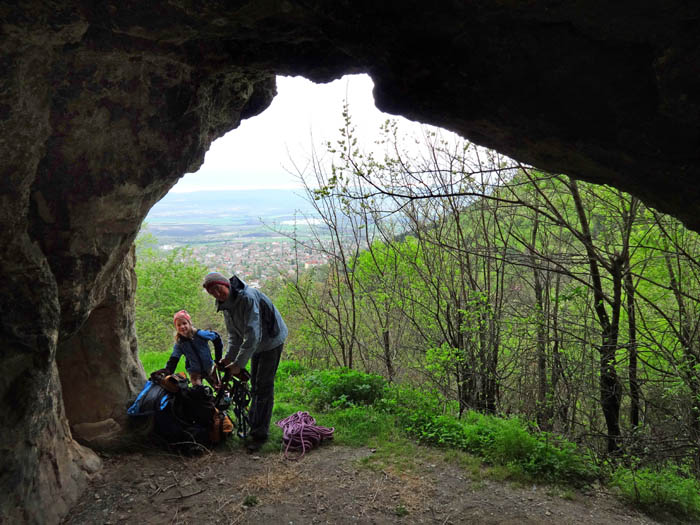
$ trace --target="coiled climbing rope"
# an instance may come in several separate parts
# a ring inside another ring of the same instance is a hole
[[[283,430],[283,442],[285,458],[290,459],[300,459],[307,451],[312,449],[319,445],[322,441],[333,438],[334,428],[330,428],[316,425],[315,419],[306,412],[300,411],[275,423]],[[292,457],[288,452],[301,452],[297,455]]]

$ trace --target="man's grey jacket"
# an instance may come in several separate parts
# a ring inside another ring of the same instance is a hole
[[[223,302],[217,302],[217,310],[223,311],[226,326],[228,333],[228,346],[225,358],[243,369],[253,355],[275,348],[284,343],[288,334],[288,329],[279,312],[269,298],[263,292],[251,287],[234,275],[230,280],[230,291],[228,299]]]

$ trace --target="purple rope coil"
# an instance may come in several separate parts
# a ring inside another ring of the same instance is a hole
[[[333,438],[334,429],[316,425],[315,419],[306,412],[300,411],[286,418],[276,422],[276,425],[280,427],[283,431],[283,444],[285,448],[284,454],[287,459],[298,459],[302,457],[306,451],[316,447],[324,440]],[[289,451],[301,453],[295,457],[290,458]]]

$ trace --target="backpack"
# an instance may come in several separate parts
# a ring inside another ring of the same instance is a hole
[[[175,395],[175,402],[176,414],[181,420],[187,424],[198,424],[208,428],[213,420],[215,409],[214,397],[211,388],[203,385],[197,385],[179,390]]]
[[[143,388],[133,403],[126,409],[129,416],[147,416],[158,412],[164,410],[171,400],[173,396],[159,385],[149,380],[148,380]]]
[[[140,419],[140,416],[152,416],[151,434],[157,441],[186,454],[202,453],[208,447],[219,443],[232,434],[234,425],[226,412],[217,410],[214,405],[215,401],[211,388],[201,385],[186,387],[187,378],[183,385],[181,377],[173,380],[173,384],[178,383],[179,389],[173,393],[169,392],[159,384],[149,380],[127,411],[130,416]]]
[[[176,393],[182,389],[187,388],[189,381],[185,373],[180,372],[164,377],[160,382],[160,386],[169,392]]]

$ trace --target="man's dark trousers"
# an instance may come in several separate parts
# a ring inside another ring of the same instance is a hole
[[[251,360],[251,406],[249,414],[250,430],[249,436],[253,439],[259,441],[267,440],[274,402],[274,381],[284,344],[269,350],[255,354]]]

